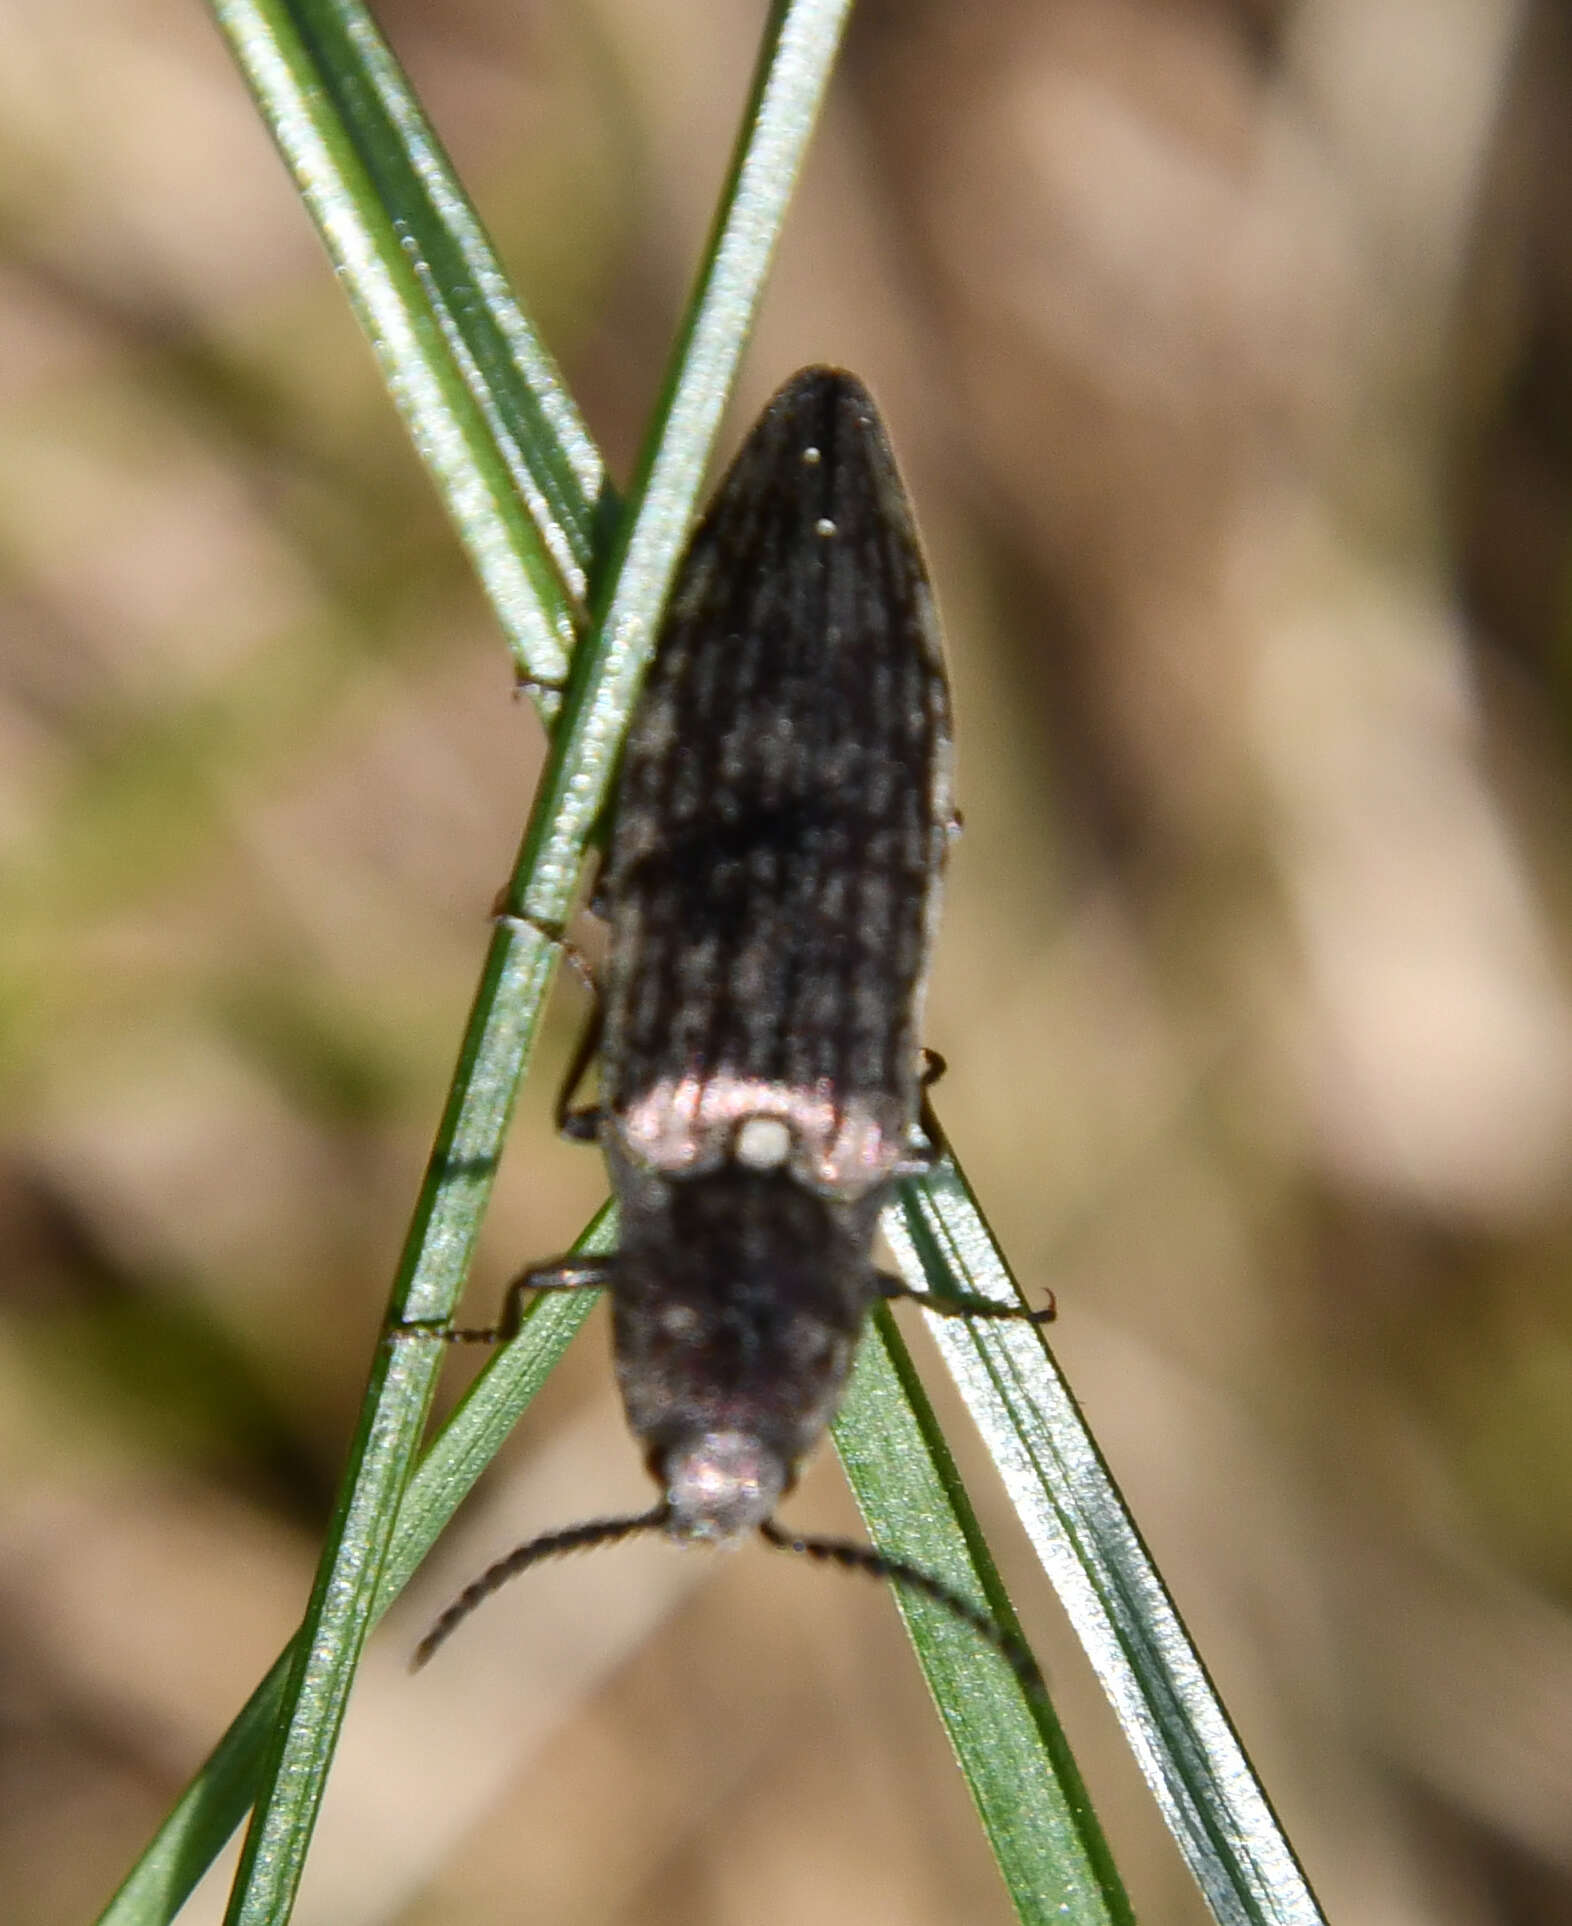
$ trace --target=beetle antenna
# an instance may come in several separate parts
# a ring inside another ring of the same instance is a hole
[[[411,1662],[411,1671],[421,1670],[464,1620],[499,1589],[532,1566],[547,1559],[616,1542],[643,1532],[660,1529],[668,1523],[668,1506],[662,1504],[645,1513],[592,1521],[543,1535],[522,1544],[487,1569],[444,1610],[417,1647]]]
[[[871,1546],[853,1541],[800,1535],[785,1531],[771,1519],[759,1526],[762,1537],[770,1546],[889,1582],[936,1603],[966,1625],[1006,1660],[1028,1697],[1040,1704],[1047,1703],[1047,1685],[1037,1662],[1019,1635],[1001,1627],[988,1612],[924,1568],[890,1557]]]

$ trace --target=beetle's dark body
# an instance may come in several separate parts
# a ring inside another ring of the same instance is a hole
[[[609,1266],[618,1374],[630,1422],[667,1497],[676,1536],[724,1538],[764,1521],[837,1407],[859,1330],[882,1282],[871,1257],[877,1214],[897,1173],[912,1164],[920,1101],[920,1014],[943,861],[953,826],[948,697],[933,603],[906,499],[874,407],[860,383],[838,370],[807,369],[785,385],[751,433],[689,546],[625,754],[601,903],[610,922],[598,1130],[621,1206],[622,1246]]]
[[[945,854],[954,829],[948,694],[932,598],[904,492],[872,402],[853,376],[812,367],[785,384],[750,435],[689,545],[627,746],[599,903],[612,930],[601,1011],[599,1103],[570,1121],[594,1124],[620,1204],[621,1247],[607,1259],[562,1259],[516,1280],[502,1327],[440,1334],[489,1341],[514,1330],[525,1292],[602,1285],[611,1292],[617,1374],[629,1421],[664,1496],[648,1513],[591,1521],[529,1540],[490,1567],[438,1619],[415,1655],[422,1664],[484,1598],[541,1559],[659,1528],[682,1540],[733,1541],[756,1527],[766,1542],[889,1579],[941,1605],[1004,1653],[1029,1692],[1043,1690],[1032,1655],[986,1611],[933,1574],[867,1546],[783,1532],[772,1512],[838,1407],[859,1335],[875,1298],[906,1292],[872,1260],[878,1215],[898,1175],[925,1167],[933,1149],[922,1135],[920,1017]],[[1050,1318],[968,1294],[919,1294],[930,1307],[950,1314]]]

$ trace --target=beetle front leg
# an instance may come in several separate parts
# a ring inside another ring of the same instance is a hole
[[[504,1295],[501,1317],[494,1326],[460,1327],[442,1323],[413,1323],[396,1326],[387,1334],[392,1342],[416,1339],[448,1343],[498,1344],[510,1341],[521,1329],[526,1295],[534,1292],[605,1288],[612,1284],[614,1264],[609,1258],[589,1259],[569,1256],[524,1272],[510,1283]]]

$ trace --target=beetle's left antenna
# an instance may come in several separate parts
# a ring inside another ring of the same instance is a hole
[[[520,1545],[481,1574],[443,1612],[414,1651],[410,1670],[419,1671],[473,1611],[503,1586],[535,1564],[549,1558],[620,1541],[640,1533],[663,1528],[668,1521],[668,1509],[664,1503],[645,1513],[593,1521],[541,1536]]]
[[[771,1520],[760,1527],[761,1535],[770,1546],[881,1579],[931,1600],[967,1626],[1007,1661],[1028,1697],[1043,1703],[1047,1700],[1047,1685],[1032,1653],[1018,1636],[1000,1626],[987,1612],[939,1578],[923,1568],[889,1556],[871,1546],[847,1540],[798,1535],[784,1530]]]

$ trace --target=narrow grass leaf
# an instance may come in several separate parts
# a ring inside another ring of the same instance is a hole
[[[479,406],[518,493],[573,599],[584,602],[596,543],[596,520],[612,506],[600,456],[550,355],[513,293],[492,244],[407,79],[361,0],[292,0],[382,206],[394,214],[401,239],[468,388]]]
[[[468,1266],[516,1092],[558,953],[551,935],[570,915],[589,841],[607,794],[621,736],[687,529],[709,450],[844,24],[845,0],[797,0],[772,14],[746,120],[699,279],[607,575],[603,621],[576,654],[566,701],[507,899],[515,914],[499,921],[393,1291],[392,1322],[424,1322],[449,1316]],[[380,1346],[285,1696],[279,1732],[268,1754],[227,1917],[230,1926],[276,1926],[291,1909],[355,1667],[370,1625],[405,1477],[433,1395],[438,1365],[434,1345]],[[359,206],[332,204],[359,243]],[[324,146],[322,127],[313,122],[310,152]],[[395,303],[398,326],[408,334],[407,309]]]
[[[1128,1741],[1214,1916],[1228,1926],[1324,1926],[1318,1904],[1039,1328],[1016,1322],[929,1316],[934,1337],[986,1441],[1041,1560],[1125,1730]],[[959,1169],[949,1157],[924,1183],[905,1185],[884,1226],[904,1275],[920,1287],[970,1291],[1005,1302],[1024,1301]]]
[[[706,466],[845,25],[850,0],[791,0],[773,7],[740,132],[700,271],[679,330],[676,347],[630,492],[636,511],[624,517],[611,555],[596,628],[575,656],[563,722],[540,787],[524,849],[528,878],[511,903],[519,914],[552,928],[568,917],[587,846],[605,805],[620,743],[686,539]]]
[[[896,1586],[895,1598],[1019,1916],[1031,1926],[1122,1926],[1134,1917],[1061,1729],[1046,1698],[1028,1693],[1010,1665],[971,1629],[934,1602]],[[921,1383],[888,1309],[880,1306],[861,1344],[851,1387],[834,1431],[836,1446],[873,1540],[883,1553],[915,1564],[984,1606],[999,1628],[1019,1641],[1020,1629]]]
[[[420,1564],[543,1383],[590,1312],[599,1293],[545,1293],[527,1307],[521,1332],[479,1374],[423,1457],[399,1505],[391,1546],[372,1609],[373,1622],[380,1618]],[[290,1641],[251,1696],[100,1917],[98,1926],[166,1926],[242,1821],[253,1800],[262,1763],[281,1712],[299,1641]],[[599,1214],[574,1249],[593,1252],[611,1248],[614,1218],[609,1207]]]
[[[485,235],[409,87],[363,7],[348,0],[210,0],[214,11],[377,355],[385,380],[497,612],[521,674],[541,683],[561,684],[582,614],[595,506],[602,484],[599,459],[545,351],[514,301]]]

